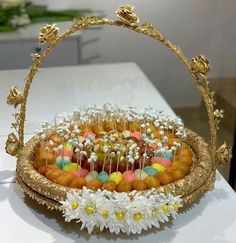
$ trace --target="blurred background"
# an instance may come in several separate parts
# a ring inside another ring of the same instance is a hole
[[[236,5],[235,0],[179,0],[149,0],[141,1],[135,0],[123,1],[93,0],[34,0],[26,2],[22,0],[0,0],[0,70],[13,69],[26,69],[30,66],[32,58],[29,54],[39,51],[38,42],[38,34],[41,27],[48,23],[58,23],[61,31],[65,30],[72,19],[86,15],[109,17],[115,18],[114,10],[121,4],[129,3],[136,7],[135,11],[142,21],[147,21],[152,23],[161,30],[164,35],[178,45],[184,52],[186,56],[190,58],[200,54],[205,54],[210,61],[212,68],[209,76],[212,88],[216,91],[216,97],[219,107],[225,109],[225,117],[219,140],[219,145],[226,139],[229,143],[233,143],[236,115],[236,49],[235,45],[236,33]],[[68,38],[48,59],[43,65],[47,67],[119,62],[135,62],[143,71],[161,93],[176,113],[182,117],[186,125],[203,136],[208,137],[207,119],[205,110],[200,97],[194,86],[190,76],[172,54],[158,43],[149,38],[141,36],[123,29],[104,27],[99,27],[83,31]],[[229,170],[229,165],[219,169],[228,180]]]

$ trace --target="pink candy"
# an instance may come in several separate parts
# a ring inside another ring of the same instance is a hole
[[[137,179],[133,171],[129,170],[125,171],[123,174],[123,178],[128,181],[131,182],[135,180],[137,180]]]
[[[73,150],[60,150],[62,151],[58,151],[57,154],[59,155],[63,155],[63,153],[65,157],[71,157],[73,153]]]
[[[154,163],[158,163],[162,165],[166,168],[168,168],[171,164],[172,162],[169,160],[162,157],[154,157],[153,161]]]
[[[157,149],[157,144],[155,143],[148,145],[155,150]]]
[[[84,138],[88,138],[86,137],[90,136],[94,138],[96,137],[96,134],[91,131],[87,132],[86,131],[83,135]]]
[[[136,132],[133,132],[132,136],[139,140],[141,140],[142,134],[142,133],[138,131],[134,131]]]
[[[81,169],[77,170],[74,170],[70,172],[76,177],[86,177],[89,173],[90,172],[86,169]]]

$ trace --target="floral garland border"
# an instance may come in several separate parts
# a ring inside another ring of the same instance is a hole
[[[70,222],[72,220],[76,220],[77,223],[82,223],[81,230],[85,227],[90,235],[95,227],[102,231],[108,228],[110,232],[118,234],[121,232],[128,234],[141,234],[142,230],[148,230],[153,226],[159,229],[161,223],[168,222],[170,217],[176,218],[179,208],[183,206],[180,196],[175,197],[171,194],[158,193],[154,189],[150,190],[146,193],[134,191],[127,193],[110,192],[105,190],[100,190],[95,191],[85,188],[80,192],[72,190],[68,192],[66,200],[59,202],[62,204],[61,208],[66,222]]]

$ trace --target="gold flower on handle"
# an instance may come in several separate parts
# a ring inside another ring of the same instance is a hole
[[[10,92],[8,96],[7,97],[7,104],[15,106],[13,107],[16,108],[22,101],[22,97],[21,92],[16,88],[18,87],[12,86],[10,90]]]
[[[222,110],[216,109],[214,112],[214,116],[218,118],[223,118],[224,116],[224,110],[220,109]]]
[[[206,75],[210,70],[209,60],[203,55],[198,55],[197,57],[193,58],[192,59],[191,67],[192,71],[195,75],[201,74]]]
[[[139,19],[133,11],[134,11],[134,6],[132,6],[127,4],[122,6],[118,9],[117,9],[115,13],[116,13],[116,14],[120,19],[120,21],[126,24],[133,26],[133,25],[137,25],[139,23]]]
[[[7,138],[5,149],[7,153],[13,156],[16,156],[17,155],[19,146],[19,142],[15,134],[13,133],[12,133],[8,135],[8,140]]]
[[[44,44],[48,42],[51,42],[56,39],[59,29],[55,24],[51,25],[46,25],[45,27],[41,28],[40,33],[39,40],[41,44]]]
[[[224,142],[224,144],[219,147],[216,152],[216,158],[221,165],[223,165],[227,163],[231,160],[232,155],[232,151],[231,147],[226,144],[226,142]]]

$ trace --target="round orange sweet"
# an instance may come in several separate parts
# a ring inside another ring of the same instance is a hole
[[[140,131],[140,124],[137,122],[133,122],[132,124],[131,122],[130,129],[131,132]]]
[[[74,179],[75,177],[70,173],[68,173],[64,172],[64,173],[59,176],[59,177],[54,180],[55,183],[65,186],[69,185],[70,181]]]
[[[104,130],[104,131],[108,132],[112,130],[113,130],[115,125],[111,122],[107,121],[108,122],[105,122],[103,126]]]
[[[81,178],[75,178],[70,181],[69,186],[69,187],[81,189],[85,186],[87,182],[85,178],[79,177]]]
[[[132,186],[130,182],[126,180],[121,180],[118,184],[116,188],[116,191],[119,192],[128,192],[132,190]]]
[[[102,185],[102,189],[113,192],[114,191],[116,190],[116,183],[113,181],[109,181],[107,182]]]
[[[58,169],[54,168],[56,169],[51,169],[47,170],[45,174],[46,178],[52,181],[54,180],[64,173],[61,169],[57,168]]]
[[[160,182],[161,185],[165,185],[173,182],[174,180],[173,176],[169,172],[165,171],[165,172],[158,173],[156,177],[157,177],[157,178]]]
[[[171,173],[171,174],[173,177],[175,181],[179,180],[185,177],[185,174],[182,170],[178,169],[174,169]]]
[[[191,166],[193,162],[192,157],[193,156],[191,156],[184,155],[180,157],[180,162],[184,163],[190,166]]]
[[[131,184],[133,189],[136,190],[138,190],[139,191],[148,189],[148,185],[143,181],[139,180],[134,180]]]
[[[38,169],[38,172],[43,175],[46,175],[44,174],[48,171],[47,170],[51,169],[55,168],[53,169],[57,169],[59,168],[55,165],[46,165],[48,166],[45,165],[41,167]]]
[[[172,167],[175,169],[179,169],[183,171],[185,174],[189,173],[190,169],[190,166],[188,164],[181,162],[174,162],[173,164],[172,162]]]
[[[146,177],[143,181],[147,184],[149,188],[156,188],[160,186],[160,182],[156,177],[152,176],[147,176],[149,177]]]
[[[190,149],[186,148],[184,148],[180,150],[181,157],[182,156],[187,156],[192,157],[192,153]]]
[[[92,180],[88,182],[87,181],[86,187],[89,189],[97,190],[102,188],[102,181],[101,183],[98,179],[94,179]]]

